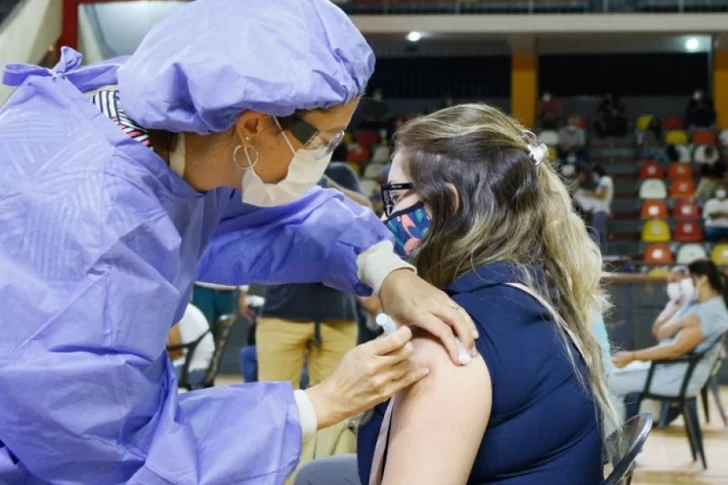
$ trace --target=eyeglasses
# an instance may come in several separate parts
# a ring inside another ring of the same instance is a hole
[[[303,144],[305,149],[314,153],[314,157],[318,159],[324,158],[331,154],[341,142],[344,137],[344,130],[333,133],[329,138],[325,136],[330,133],[321,131],[296,115],[277,118],[282,129],[289,130],[298,141]]]
[[[401,197],[405,195],[409,191],[414,190],[414,184],[410,183],[385,183],[381,185],[381,193],[384,211],[386,217],[390,217],[393,211],[394,207]]]

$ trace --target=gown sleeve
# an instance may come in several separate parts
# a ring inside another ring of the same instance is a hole
[[[358,275],[357,256],[379,242],[392,240],[391,233],[370,209],[358,205],[335,190],[316,187],[294,202],[279,206],[262,208],[240,203],[238,192],[234,192],[220,224],[201,260],[198,275],[200,281],[231,285],[241,285],[253,282],[267,284],[320,282],[340,290],[365,295],[371,294],[371,289],[360,281]]]
[[[281,485],[298,462],[302,441],[301,419],[290,383],[261,383],[212,388],[179,395],[172,365],[164,349],[168,332],[184,294],[172,282],[180,265],[180,240],[173,225],[148,194],[127,189],[132,185],[107,174],[108,184],[81,172],[70,185],[85,197],[42,197],[17,193],[10,201],[18,216],[12,231],[5,230],[0,237],[0,268],[14,277],[0,284],[0,305],[2,309],[0,349],[0,483],[57,484],[208,485]]]

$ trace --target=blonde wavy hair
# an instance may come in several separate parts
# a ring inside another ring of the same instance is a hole
[[[515,264],[522,275],[522,282],[546,300],[556,312],[558,328],[575,371],[576,366],[568,334],[573,335],[575,346],[583,351],[588,371],[588,383],[578,370],[577,375],[594,397],[602,429],[620,429],[619,421],[609,399],[601,349],[595,338],[592,325],[596,314],[607,310],[609,305],[601,286],[602,259],[581,218],[574,212],[570,196],[564,184],[548,161],[537,165],[529,155],[529,143],[522,125],[497,109],[484,104],[466,104],[444,109],[408,122],[395,136],[395,152],[403,156],[405,170],[422,200],[432,212],[432,227],[411,256],[422,278],[443,289],[461,275],[492,262],[501,261]]]

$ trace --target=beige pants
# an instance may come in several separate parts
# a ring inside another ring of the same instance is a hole
[[[309,385],[317,385],[338,365],[345,353],[356,345],[357,327],[355,322],[329,322],[320,324],[321,347],[314,346],[315,327],[313,322],[290,321],[274,318],[261,318],[257,326],[256,339],[258,366],[258,376],[260,381],[289,381],[294,389],[298,389],[306,355],[308,356]],[[318,432],[316,436],[304,445],[298,467],[286,481],[286,485],[292,485],[301,466],[317,458],[355,452],[356,437],[347,427],[347,423],[342,423]]]

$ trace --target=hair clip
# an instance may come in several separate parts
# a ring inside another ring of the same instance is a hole
[[[528,144],[528,149],[529,157],[532,159],[536,166],[540,165],[546,158],[548,154],[548,147],[542,143],[538,143],[537,136],[532,132],[524,129],[524,137]]]

